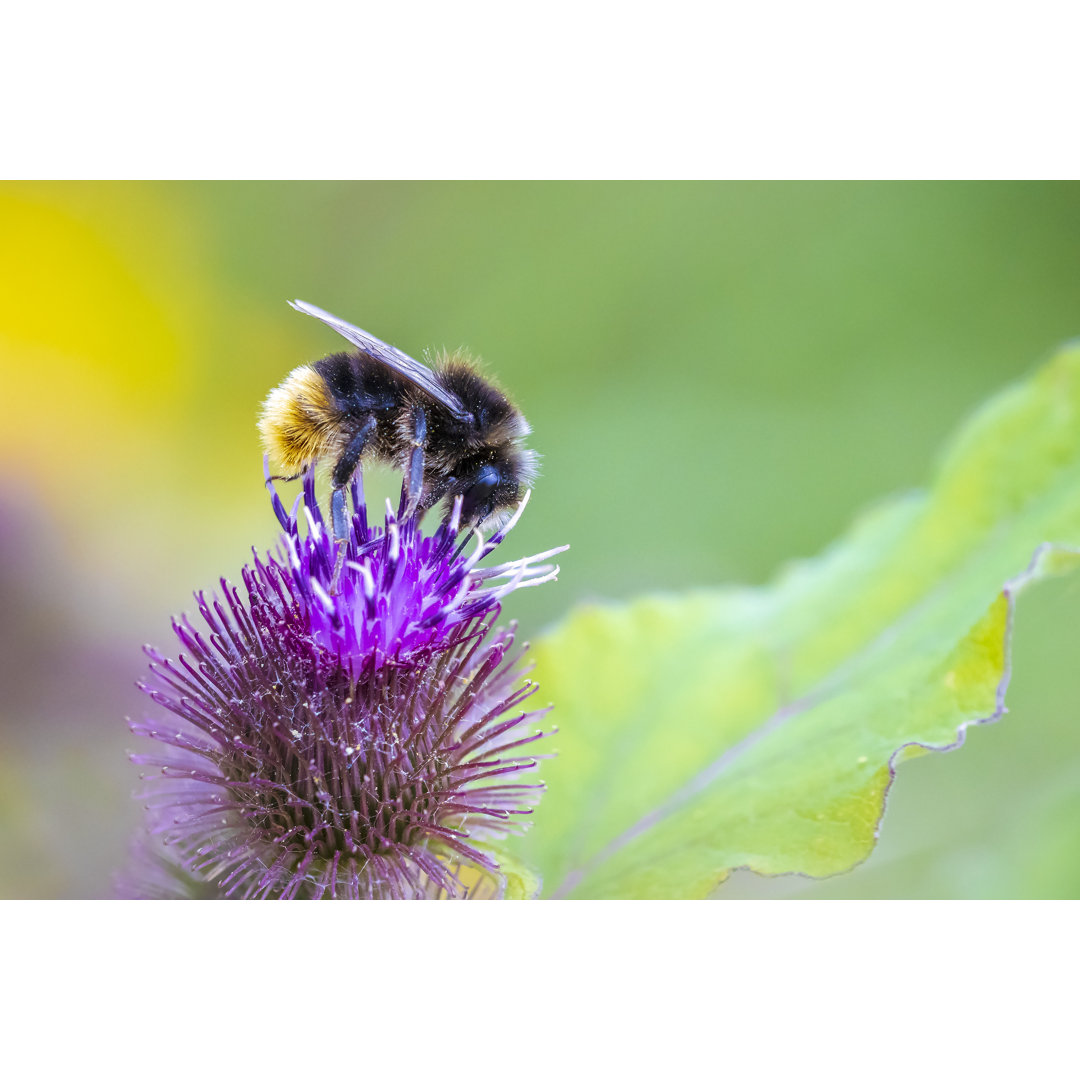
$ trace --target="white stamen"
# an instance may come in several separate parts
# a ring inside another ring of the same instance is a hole
[[[566,544],[527,557],[527,561],[532,562],[550,557],[561,553],[569,549],[570,545]]]
[[[557,579],[560,568],[557,564],[548,573],[541,576],[533,577],[521,581],[517,587],[522,588],[531,587],[555,580]]]
[[[315,520],[309,508],[305,504],[304,511],[308,523],[309,533],[313,540],[317,542],[321,538],[322,532],[322,527]]]
[[[396,521],[388,521],[387,527],[391,542],[388,560],[392,565],[398,561],[400,553],[400,538],[398,526]]]
[[[486,592],[485,596],[495,599],[498,599],[508,594],[518,588],[522,583],[524,572],[524,568],[520,568],[511,580],[505,584],[491,589]]]
[[[363,591],[367,600],[372,600],[375,595],[375,584],[373,576],[368,566],[365,564],[358,567],[363,580]]]
[[[509,533],[518,522],[531,496],[531,489],[528,489],[517,508],[511,516],[509,520],[500,531],[503,536]]]
[[[513,563],[494,568],[482,570],[474,570],[471,575],[473,581],[482,581],[510,577],[520,570],[526,579],[551,572],[553,564],[543,564],[539,566],[530,566]]]
[[[334,612],[334,603],[332,599],[321,586],[316,579],[312,576],[310,583],[312,590],[328,614]]]
[[[292,536],[287,534],[285,538],[288,544],[290,556],[290,561],[294,569],[298,571],[302,568],[296,544]]]
[[[479,529],[474,528],[473,533],[477,539],[477,546],[473,554],[468,557],[465,562],[465,567],[467,574],[471,569],[497,546],[486,542],[482,534]]]
[[[507,576],[516,572],[519,567],[528,567],[531,573],[546,572],[551,568],[547,566],[530,566],[535,562],[563,552],[568,549],[569,545],[564,545],[555,548],[516,560],[509,561],[492,567],[471,571],[472,577],[477,580],[483,580],[489,578]]]

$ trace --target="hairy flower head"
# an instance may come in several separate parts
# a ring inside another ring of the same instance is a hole
[[[270,486],[273,508],[284,532],[276,555],[256,556],[242,574],[243,592],[222,579],[219,596],[196,595],[199,619],[177,618],[172,626],[183,650],[174,660],[149,647],[151,676],[141,687],[170,717],[132,724],[133,731],[158,743],[156,751],[135,755],[145,774],[148,836],[121,886],[126,895],[192,895],[210,885],[231,898],[413,898],[505,895],[509,873],[495,848],[532,810],[542,790],[530,745],[544,736],[535,723],[544,711],[522,708],[537,687],[520,676],[521,648],[514,648],[514,626],[496,627],[502,597],[514,589],[551,580],[559,569],[540,562],[563,548],[498,566],[480,568],[519,517],[466,553],[458,538],[457,515],[426,537],[415,518],[400,521],[388,506],[384,524],[370,527],[359,482],[351,488],[353,506],[344,565],[336,569],[337,546],[321,517],[311,471],[290,514]]]

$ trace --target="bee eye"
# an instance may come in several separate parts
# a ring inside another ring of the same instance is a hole
[[[497,470],[492,465],[485,465],[478,472],[469,486],[469,496],[474,499],[482,498],[488,495],[497,487],[500,478]]]
[[[470,481],[463,494],[462,521],[474,523],[485,518],[493,509],[493,495],[500,481],[500,476],[497,469],[489,464],[481,467]]]

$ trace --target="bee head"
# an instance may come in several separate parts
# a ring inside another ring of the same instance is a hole
[[[535,473],[535,455],[530,451],[508,444],[471,457],[461,463],[447,491],[447,520],[451,514],[455,498],[460,495],[462,499],[461,527],[497,526],[504,512],[515,506],[523,496]]]

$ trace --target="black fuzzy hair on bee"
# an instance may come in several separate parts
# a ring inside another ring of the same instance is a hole
[[[258,426],[266,452],[292,478],[317,462],[331,461],[332,502],[335,536],[344,536],[344,491],[363,460],[380,460],[404,471],[408,513],[421,514],[443,501],[447,520],[460,504],[460,525],[493,528],[521,501],[536,477],[536,454],[522,445],[530,425],[505,394],[478,372],[474,363],[461,352],[439,358],[432,369],[319,308],[295,300],[291,306],[324,322],[355,346],[354,351],[335,353],[295,369],[265,400]]]

